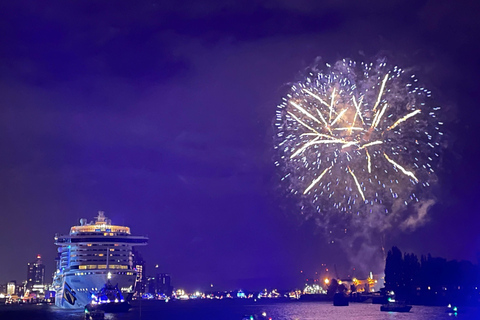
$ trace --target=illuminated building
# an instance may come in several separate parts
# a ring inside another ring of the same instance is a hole
[[[7,290],[6,291],[7,295],[13,295],[17,293],[16,288],[17,290],[16,283],[15,281],[11,281],[7,283],[7,288],[6,288]]]
[[[157,271],[154,277],[148,279],[148,292],[154,295],[162,295],[171,296],[173,292],[173,287],[171,284],[171,278],[170,274],[166,273],[159,273],[158,270],[158,265],[156,265],[155,270]]]
[[[36,261],[29,263],[28,262],[27,276],[27,280],[26,289],[31,291],[35,288],[42,287],[45,285],[45,267],[42,263],[40,254],[39,256],[38,254],[36,258],[37,259]]]
[[[171,286],[171,278],[170,274],[165,273],[161,273],[156,276],[158,283],[157,287],[158,293],[163,294],[170,296],[173,292],[173,286]]]
[[[148,280],[146,276],[146,264],[139,252],[133,248],[132,250],[133,260],[133,265],[134,269],[137,273],[135,285],[135,293],[140,296],[145,293],[146,287]]]

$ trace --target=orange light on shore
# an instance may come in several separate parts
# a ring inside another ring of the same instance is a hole
[[[327,278],[324,280],[325,284],[329,284],[329,279]]]

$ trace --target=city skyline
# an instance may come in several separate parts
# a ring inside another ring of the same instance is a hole
[[[285,186],[274,163],[275,110],[292,82],[302,77],[306,68],[347,58],[368,62],[384,56],[391,64],[414,70],[420,82],[430,89],[445,118],[445,146],[433,191],[435,202],[424,217],[426,223],[414,230],[394,230],[386,239],[387,249],[395,244],[404,251],[479,263],[480,245],[477,192],[480,173],[477,169],[480,143],[477,138],[480,93],[476,87],[480,49],[476,36],[480,28],[476,13],[479,5],[464,1],[454,4],[447,1],[406,1],[364,6],[346,1],[319,3],[307,0],[293,4],[286,1],[234,3],[188,2],[183,5],[153,1],[137,4],[121,1],[114,6],[106,3],[55,3],[50,6],[19,1],[0,4],[0,41],[6,45],[0,50],[0,209],[3,218],[0,227],[0,282],[23,281],[25,265],[40,252],[49,279],[54,270],[56,253],[54,234],[65,234],[82,218],[90,220],[101,210],[116,224],[129,226],[134,234],[148,235],[149,245],[139,250],[150,271],[157,263],[164,273],[171,273],[174,286],[223,287],[264,286],[292,287],[301,270],[314,273],[323,263],[337,265],[341,274],[356,266],[338,243],[328,243],[315,212],[300,212],[298,199],[285,196]]]

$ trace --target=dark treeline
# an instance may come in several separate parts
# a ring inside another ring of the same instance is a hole
[[[388,291],[394,291],[397,299],[409,301],[409,303],[431,305],[445,305],[449,303],[460,304],[478,304],[480,296],[480,267],[467,261],[448,261],[442,258],[435,258],[430,255],[426,256],[421,255],[420,261],[415,254],[403,254],[397,247],[393,247],[388,253],[385,269],[385,289]]]

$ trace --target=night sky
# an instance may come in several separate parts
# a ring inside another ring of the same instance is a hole
[[[274,161],[274,112],[290,81],[299,80],[302,71],[316,61],[333,63],[344,58],[367,61],[385,55],[392,64],[415,69],[419,80],[433,91],[436,102],[443,107],[447,136],[435,190],[437,202],[428,213],[429,222],[411,232],[395,232],[388,241],[404,251],[478,262],[480,255],[480,133],[480,37],[480,5],[474,1],[421,0],[391,1],[269,1],[2,1],[0,11],[0,282],[26,280],[27,264],[41,253],[49,276],[53,273],[56,247],[53,243],[54,233],[65,233],[82,218],[93,219],[101,209],[114,223],[129,225],[134,234],[149,235],[149,245],[140,249],[151,272],[156,263],[160,271],[172,273],[173,286],[194,289],[247,287],[252,289],[265,286],[291,287],[297,284],[300,269],[310,273],[320,268],[320,263],[337,264],[342,271],[351,268],[338,246],[328,244],[313,220],[302,217],[292,198],[286,199]]]

